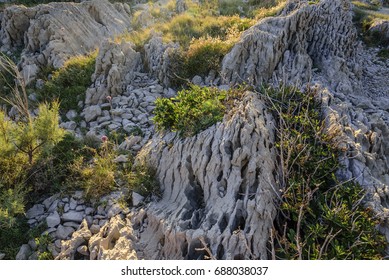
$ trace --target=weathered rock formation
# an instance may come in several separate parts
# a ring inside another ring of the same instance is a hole
[[[92,86],[86,91],[86,105],[94,105],[100,103],[105,103],[108,101],[106,96],[115,97],[124,93],[128,84],[135,78],[135,72],[139,72],[141,69],[141,58],[140,54],[133,50],[131,43],[125,42],[117,43],[110,41],[105,41],[101,44],[96,61],[95,71],[92,77]]]
[[[130,7],[126,4],[117,3],[112,4],[106,0],[96,0],[79,3],[53,3],[27,8],[23,6],[10,6],[3,11],[0,18],[1,23],[0,36],[0,50],[4,52],[13,51],[21,51],[21,65],[25,77],[28,81],[36,75],[40,68],[49,65],[59,68],[69,57],[81,54],[85,54],[97,48],[104,38],[110,38],[129,30],[131,22]]]
[[[77,210],[79,203],[54,198],[52,202],[35,206],[27,212],[33,225],[44,219],[53,230],[49,233],[56,238],[56,253],[59,259],[83,258],[88,259],[138,258],[151,259],[202,259],[206,257],[221,259],[268,259],[267,245],[270,229],[277,210],[275,202],[278,196],[279,187],[276,152],[274,146],[275,124],[263,101],[255,93],[247,92],[243,100],[217,124],[193,137],[180,139],[174,134],[154,135],[151,120],[154,100],[159,97],[172,96],[176,93],[168,87],[168,51],[176,46],[172,44],[163,45],[157,35],[145,46],[144,62],[128,43],[105,42],[100,50],[92,85],[88,91],[87,106],[84,111],[84,127],[93,132],[108,128],[112,130],[122,126],[128,131],[139,126],[149,134],[143,138],[130,138],[127,145],[136,147],[139,162],[145,161],[157,168],[157,174],[163,194],[161,199],[143,206],[137,202],[138,208],[116,211],[114,207],[93,209],[88,215],[85,208]],[[241,39],[224,59],[221,76],[228,85],[244,82],[257,86],[264,82],[274,84],[285,83],[317,86],[328,130],[339,131],[340,144],[347,152],[341,160],[344,166],[339,172],[339,178],[356,181],[366,189],[368,205],[381,217],[380,230],[389,238],[389,102],[387,80],[389,76],[389,62],[382,61],[376,56],[377,50],[367,50],[358,42],[350,8],[350,2],[346,0],[321,0],[318,4],[295,0],[290,2],[279,17],[264,19],[243,34]],[[56,202],[68,207],[63,214],[52,204]],[[19,257],[32,252],[25,245]],[[106,101],[108,94],[112,99]]]
[[[146,145],[140,156],[158,168],[158,175],[163,193],[162,200],[149,206],[146,210],[147,221],[143,219],[137,227],[143,226],[139,241],[145,259],[192,259],[203,258],[206,252],[197,249],[208,246],[213,256],[220,259],[267,258],[266,245],[273,219],[276,212],[274,201],[276,194],[274,135],[274,122],[271,114],[267,112],[263,102],[253,93],[247,93],[245,99],[220,123],[191,138],[185,140],[177,139],[171,134],[162,138],[155,136],[151,142]]]
[[[224,58],[222,66],[222,76],[226,82],[234,84],[245,82],[255,85],[270,81],[296,84],[311,81],[313,68],[319,68],[325,71],[335,67],[345,67],[345,58],[350,58],[355,52],[356,32],[352,22],[352,15],[349,0],[336,0],[334,1],[321,1],[317,4],[310,4],[306,1],[290,1],[283,12],[283,16],[277,17],[265,18],[244,33],[240,40]],[[331,83],[338,83],[343,77],[333,76],[337,79]],[[341,72],[341,69],[334,68],[332,72]]]

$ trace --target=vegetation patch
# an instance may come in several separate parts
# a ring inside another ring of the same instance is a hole
[[[94,72],[97,53],[96,51],[86,56],[76,56],[68,60],[63,67],[55,71],[51,74],[51,78],[46,80],[43,88],[37,90],[37,98],[39,102],[50,102],[54,100],[59,100],[60,104],[61,113],[66,113],[68,110],[78,108],[78,101],[84,101],[85,97],[85,93],[91,82],[91,77]]]
[[[276,144],[279,152],[281,176],[283,189],[278,216],[275,220],[271,238],[271,250],[273,259],[382,259],[385,247],[385,237],[377,231],[377,226],[380,221],[369,210],[364,207],[364,191],[359,185],[352,182],[339,182],[334,173],[341,167],[338,162],[338,158],[342,151],[338,150],[336,141],[339,137],[335,131],[332,135],[326,132],[320,112],[320,105],[315,98],[315,91],[310,89],[303,91],[293,88],[286,87],[279,89],[269,89],[265,90],[277,121],[278,127],[277,140]]]
[[[211,87],[201,87],[193,85],[188,89],[178,92],[176,97],[170,98],[160,98],[156,100],[156,107],[154,111],[155,116],[153,120],[158,131],[165,131],[165,130],[177,132],[183,137],[189,137],[194,135],[222,120],[225,113],[232,108],[235,100],[242,97],[244,90],[243,88],[226,90],[221,90]]]
[[[367,46],[371,47],[375,47],[386,46],[389,42],[380,32],[374,31],[369,31],[374,22],[378,19],[389,20],[389,15],[384,13],[380,13],[376,7],[372,5],[366,4],[367,3],[362,4],[358,2],[353,2],[355,6],[353,10],[354,14],[353,20],[355,24],[362,39]]]

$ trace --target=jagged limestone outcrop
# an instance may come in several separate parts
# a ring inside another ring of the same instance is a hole
[[[321,66],[335,59],[341,61],[353,55],[355,50],[356,31],[352,24],[352,16],[350,8],[350,2],[346,0],[336,0],[332,1],[321,1],[317,4],[311,4],[306,1],[290,1],[280,17],[265,18],[242,34],[240,40],[225,57],[222,64],[222,78],[228,83],[235,84],[245,82],[255,85],[270,81],[288,83],[292,84],[310,81],[313,69]],[[334,83],[339,81],[342,77],[338,77]],[[327,66],[320,70],[327,70]]]
[[[144,47],[145,51],[145,62],[150,73],[152,75],[158,79],[162,85],[166,86],[170,86],[170,79],[174,78],[173,74],[180,74],[178,73],[173,73],[170,69],[171,62],[170,58],[170,54],[174,53],[179,49],[179,45],[171,42],[169,43],[164,43],[161,36],[159,34],[155,34]]]
[[[126,91],[126,87],[134,78],[134,72],[140,71],[141,67],[141,54],[133,50],[131,43],[122,41],[121,43],[116,43],[112,41],[105,41],[101,44],[96,61],[95,71],[92,77],[92,84],[86,93],[86,105],[94,105],[100,103],[107,103],[106,96],[114,97],[121,95]]]
[[[96,0],[79,3],[52,3],[28,8],[24,6],[10,6],[3,11],[1,16],[0,43],[2,52],[21,51],[21,60],[20,64],[23,69],[24,76],[28,81],[36,75],[40,68],[49,65],[59,68],[69,57],[81,54],[85,54],[97,48],[104,38],[110,38],[129,30],[131,22],[130,7],[126,4],[117,3],[112,4],[106,0]]]
[[[276,175],[274,139],[274,121],[264,104],[255,93],[248,93],[243,101],[219,123],[193,137],[185,139],[178,139],[171,134],[161,138],[158,134],[144,148],[140,154],[140,161],[145,160],[156,166],[163,194],[162,200],[151,204],[146,210],[146,214],[137,227],[142,227],[139,240],[139,245],[146,259],[202,259],[206,252],[198,249],[207,246],[215,258],[222,259],[230,259],[267,258],[266,246],[275,213],[274,199],[276,195]]]

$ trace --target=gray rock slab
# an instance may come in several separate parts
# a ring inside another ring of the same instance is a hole
[[[29,219],[35,218],[44,214],[44,205],[42,204],[36,204],[26,212],[26,217]]]
[[[60,224],[61,220],[61,219],[57,211],[56,210],[53,214],[49,215],[46,219],[47,226],[50,228],[52,228]]]
[[[62,219],[65,221],[71,221],[81,223],[84,217],[84,212],[70,211],[66,213],[65,212],[62,216]]]

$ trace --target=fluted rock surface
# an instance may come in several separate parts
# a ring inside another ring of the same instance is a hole
[[[343,58],[350,57],[355,51],[355,44],[356,33],[352,23],[352,14],[350,8],[350,2],[346,0],[332,0],[330,1],[321,1],[317,4],[311,4],[306,1],[290,1],[281,16],[265,18],[245,32],[239,41],[225,57],[222,64],[222,78],[227,82],[234,84],[244,82],[256,85],[269,81],[286,83],[307,82],[312,78],[312,68],[324,65],[327,60],[334,57]]]
[[[209,247],[212,256],[220,259],[267,258],[266,246],[273,219],[276,212],[274,201],[276,195],[275,180],[274,120],[262,101],[253,93],[248,93],[243,101],[219,123],[193,137],[181,140],[168,135],[161,139],[158,135],[140,152],[140,160],[146,160],[157,167],[163,195],[162,201],[152,203],[139,223],[133,226],[142,229],[139,235],[139,245],[146,259],[202,259],[207,253],[200,248]]]
[[[141,70],[141,58],[140,54],[132,49],[131,43],[125,42],[117,43],[110,41],[105,41],[101,44],[96,61],[95,71],[92,77],[92,84],[86,93],[86,104],[89,105],[107,102],[106,98],[107,96],[114,97],[123,94],[126,89],[126,87],[134,78],[134,72]]]
[[[11,51],[22,50],[21,63],[26,78],[32,77],[38,72],[40,67],[51,65],[58,69],[70,57],[79,54],[84,54],[98,47],[103,38],[113,37],[128,30],[131,23],[130,9],[128,5],[118,3],[112,4],[106,0],[96,0],[94,1],[87,1],[80,3],[52,3],[28,8],[24,6],[11,6],[5,9],[1,16],[0,43],[1,47],[1,51]]]

